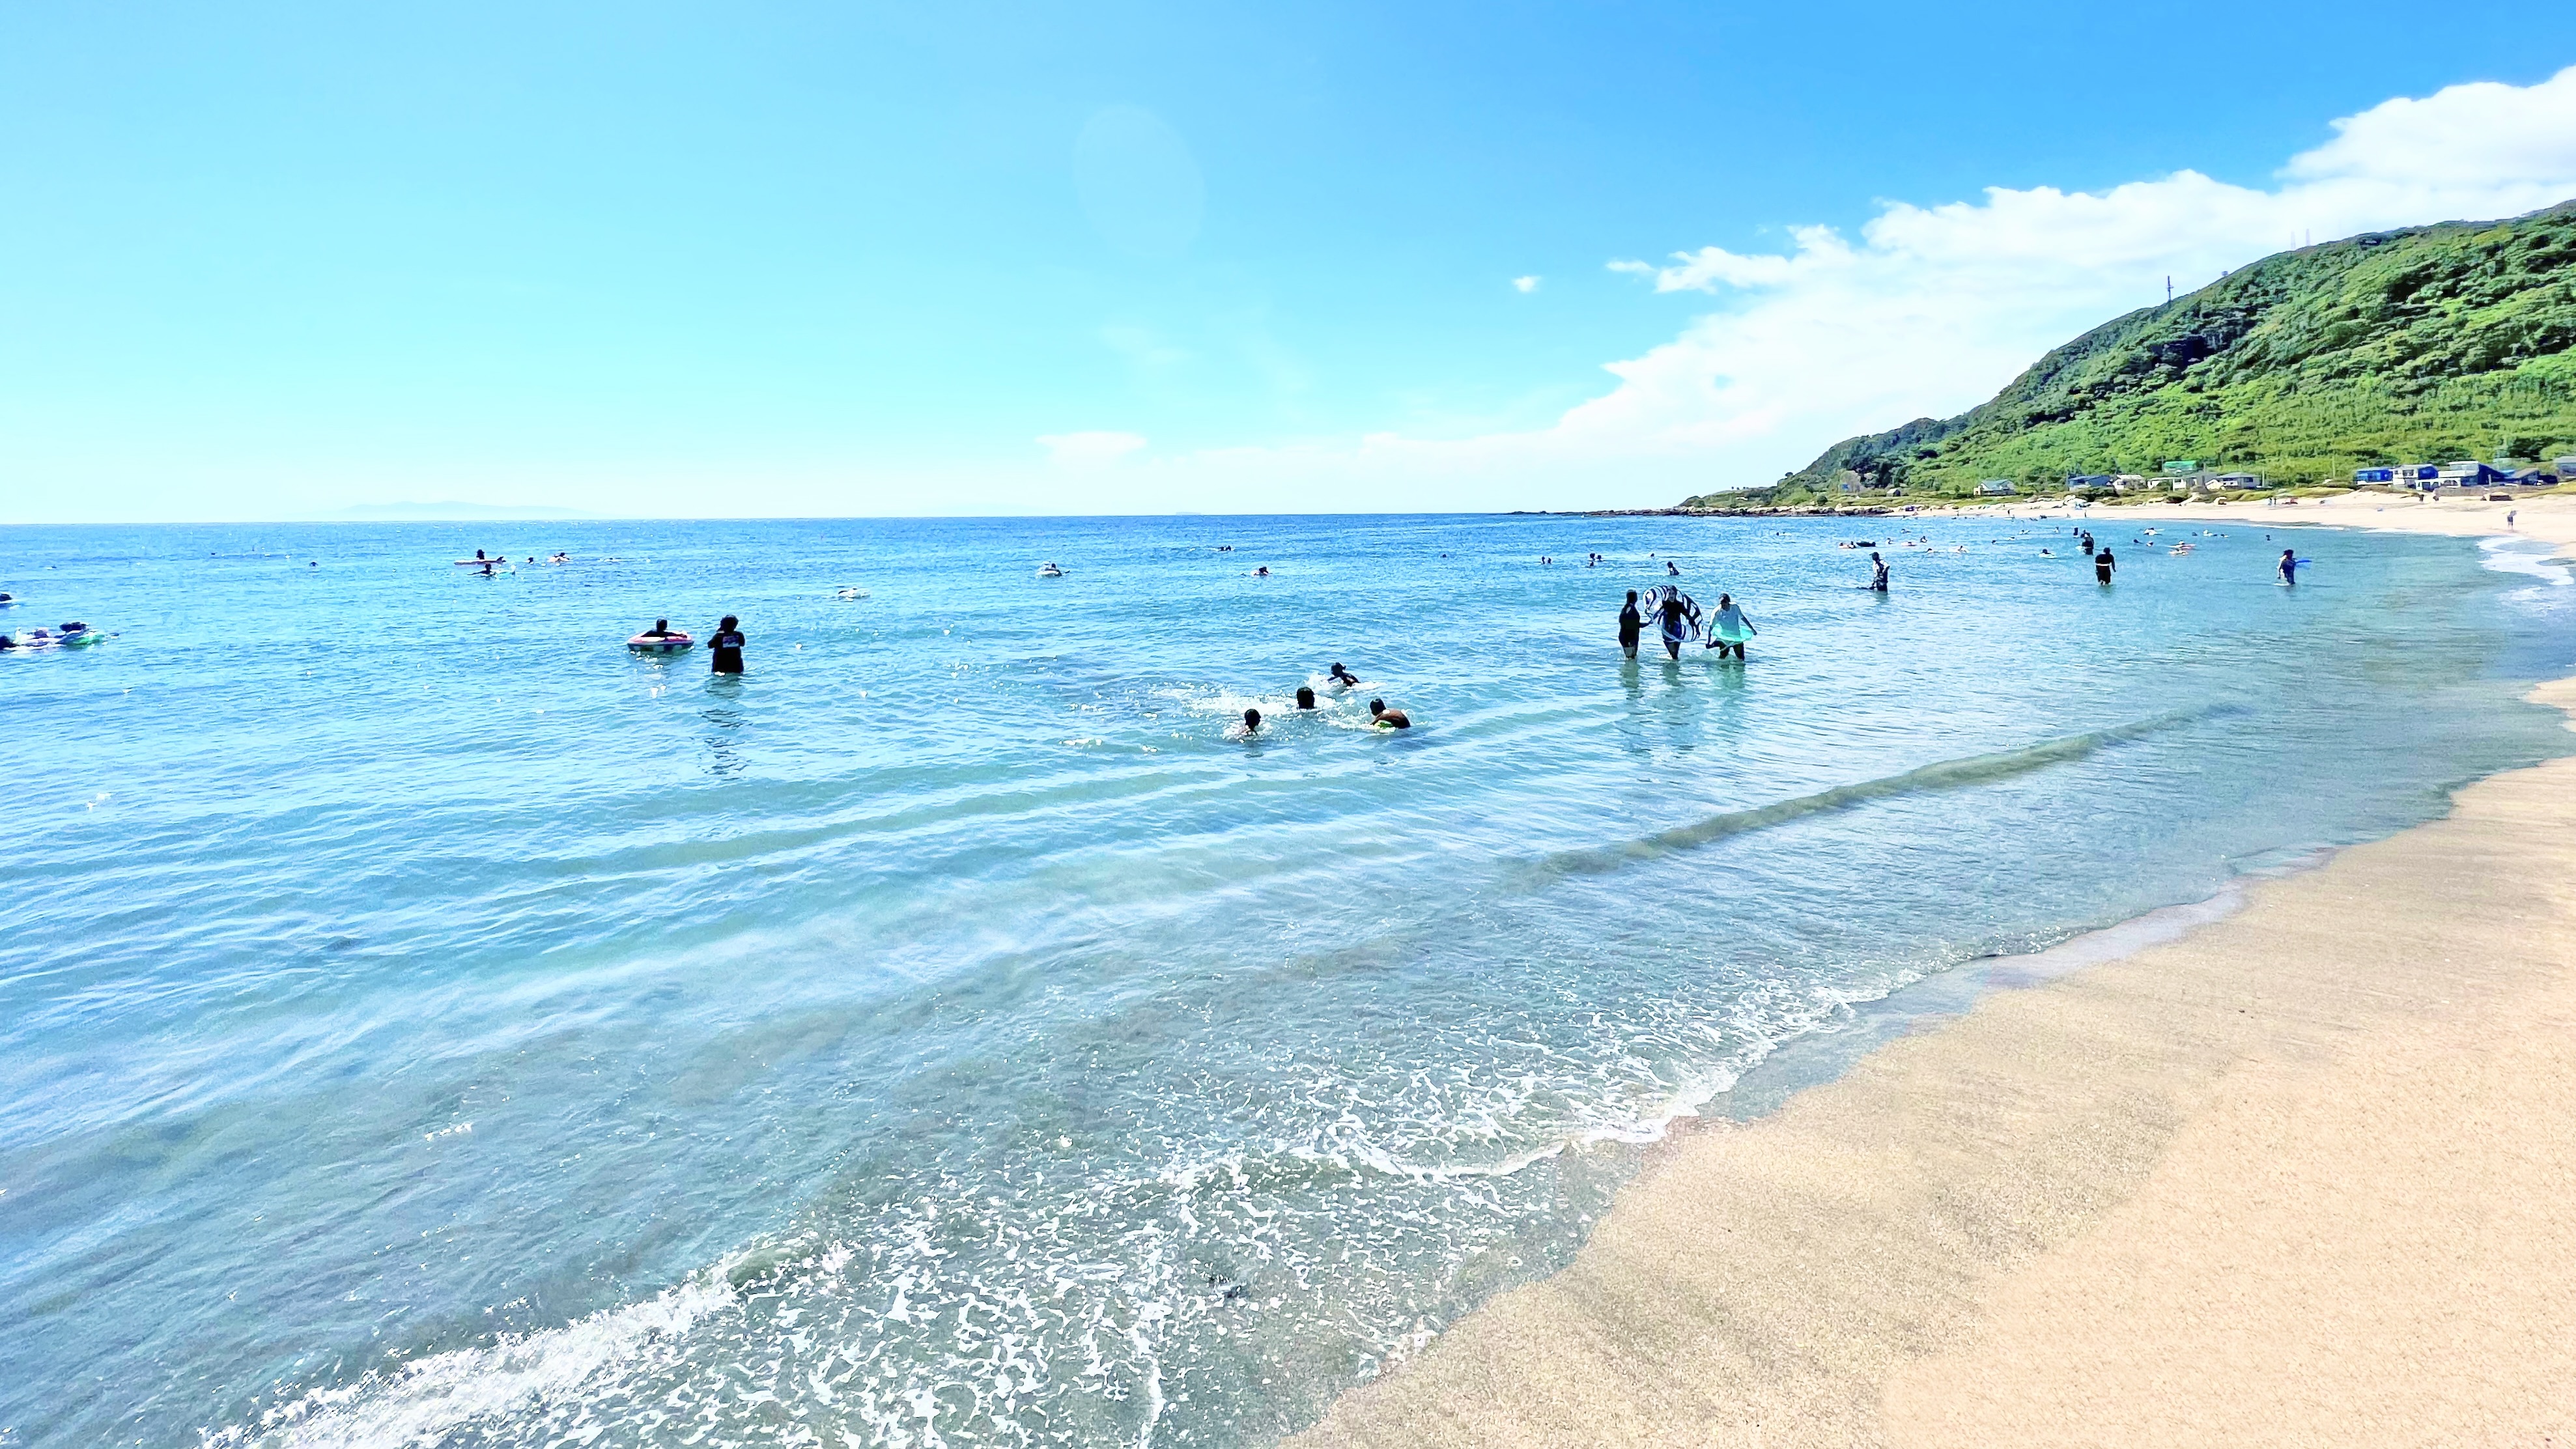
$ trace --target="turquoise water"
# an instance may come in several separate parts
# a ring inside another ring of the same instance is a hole
[[[2519,693],[2570,664],[2566,576],[2530,549],[2301,531],[2310,582],[2278,588],[2258,513],[2179,558],[2105,521],[2126,567],[2106,592],[2049,524],[1931,523],[1903,550],[1881,523],[1499,517],[0,529],[0,630],[79,617],[117,636],[89,650],[0,655],[12,764],[0,916],[0,1444],[1261,1444],[1496,1291],[1560,1264],[1665,1123],[1724,1106],[1741,1072],[1910,982],[2215,891],[2236,875],[2437,815],[2457,783],[2566,750],[2567,733]],[[1611,638],[1620,590],[1659,582],[1670,556],[1704,604],[1732,589],[1760,628],[1748,664],[1623,662]],[[703,635],[724,611],[744,617],[750,672],[738,681],[620,647],[659,614]],[[483,579],[447,563],[477,545],[576,560]],[[1338,658],[1366,685],[1298,718],[1287,696]],[[1893,555],[1895,591],[1868,593],[1856,536]],[[1409,734],[1364,727],[1371,693],[1412,712]],[[1227,727],[1251,703],[1273,718],[1248,742]]]

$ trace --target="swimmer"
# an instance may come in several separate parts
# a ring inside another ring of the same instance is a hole
[[[717,630],[708,641],[711,652],[711,673],[739,675],[744,672],[743,653],[746,638],[738,628],[738,617],[729,614],[723,617]]]
[[[1354,687],[1360,683],[1356,676],[1346,669],[1342,662],[1336,661],[1329,667],[1328,676],[1340,687]]]
[[[666,618],[656,619],[655,626],[643,632],[639,637],[650,638],[665,638],[670,636],[671,632]]]
[[[1301,685],[1295,693],[1296,708],[1302,711],[1310,711],[1317,708],[1315,692],[1311,687]]]
[[[1259,729],[1262,719],[1260,711],[1256,708],[1248,708],[1244,711],[1243,720],[1243,729],[1245,734],[1248,738]]]
[[[2108,585],[2112,583],[2116,562],[2112,551],[2106,548],[2095,554],[2094,561],[2098,585]]]
[[[1872,591],[1884,593],[1889,591],[1890,576],[1888,566],[1879,553],[1873,551],[1870,557],[1873,565],[1872,579],[1869,586]]]
[[[2276,567],[2281,581],[2284,585],[2295,585],[2297,562],[2292,549],[2284,548]]]
[[[1638,612],[1639,594],[1634,590],[1629,590],[1618,618],[1618,638],[1625,658],[1632,660],[1636,658],[1644,619]]]
[[[1369,707],[1373,722],[1378,728],[1409,729],[1412,723],[1405,712],[1387,707],[1382,699],[1371,699]]]
[[[1265,564],[1264,566],[1258,566],[1253,572],[1253,577],[1265,578],[1270,577],[1270,572]]]
[[[1735,660],[1744,661],[1744,639],[1758,631],[1729,595],[1721,593],[1719,607],[1710,624],[1708,646],[1718,649],[1720,659],[1724,660],[1731,649]]]
[[[1681,572],[1676,564],[1671,561],[1667,560],[1666,564],[1669,577],[1679,577]]]

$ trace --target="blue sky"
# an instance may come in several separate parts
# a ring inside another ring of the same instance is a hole
[[[2257,256],[2295,238],[2576,192],[2575,6],[2494,3],[2280,7],[1418,6],[89,6],[37,1],[0,14],[0,521],[304,516],[352,504],[455,498],[641,513],[940,513],[1626,506],[1773,476],[1850,431],[1973,403],[2071,331]],[[1979,281],[1956,269],[2005,225],[2041,262]],[[2129,196],[2110,248],[2075,203]]]

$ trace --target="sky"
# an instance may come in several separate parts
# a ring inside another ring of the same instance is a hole
[[[1846,435],[1973,406],[2057,342],[2301,240],[2431,220],[2506,216],[2576,196],[2576,6],[2536,3],[2064,6],[1558,4],[629,4],[119,5],[23,0],[0,9],[0,523],[301,518],[367,505],[456,500],[632,516],[1327,512],[1655,506],[1776,477]]]

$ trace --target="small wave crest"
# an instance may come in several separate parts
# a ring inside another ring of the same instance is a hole
[[[2107,746],[2149,736],[2193,722],[2211,712],[2204,709],[2170,713],[2127,724],[2044,741],[2014,749],[1943,760],[1900,773],[1831,788],[1754,807],[1723,812],[1635,839],[1610,845],[1558,852],[1531,863],[1525,869],[1540,880],[1607,872],[1719,840],[1886,798],[1968,788],[2083,758]]]
[[[579,1439],[590,1410],[583,1389],[606,1371],[678,1356],[680,1343],[694,1324],[737,1303],[741,1282],[769,1264],[762,1254],[741,1252],[646,1300],[596,1313],[560,1328],[503,1337],[489,1345],[440,1352],[389,1368],[369,1371],[347,1384],[315,1389],[263,1411],[255,1420],[204,1433],[203,1449],[374,1449],[450,1442],[464,1429],[515,1418],[544,1420]]]

